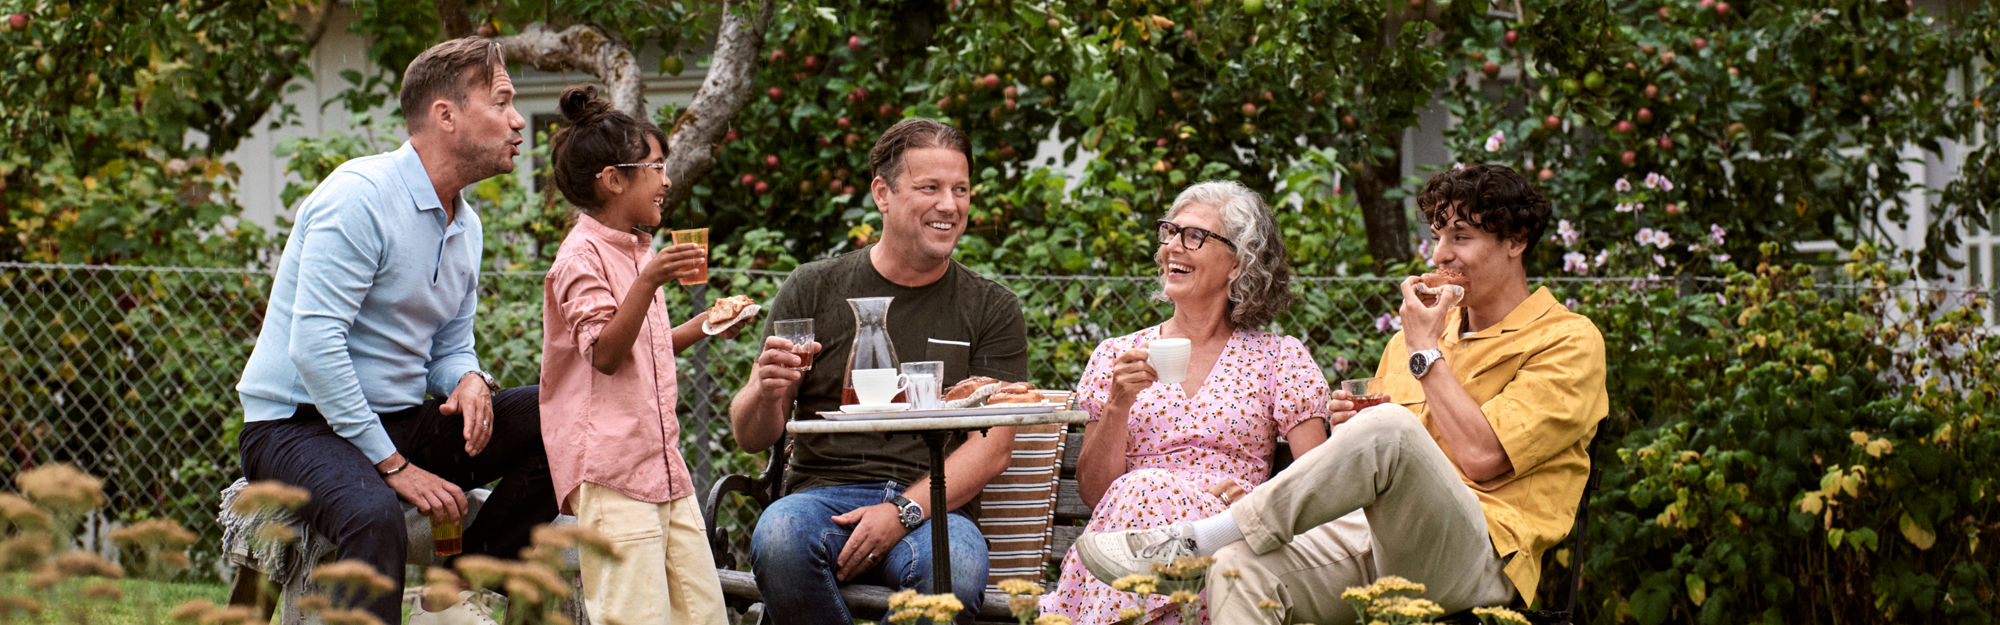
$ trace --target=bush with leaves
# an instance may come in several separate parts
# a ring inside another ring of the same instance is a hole
[[[1679,296],[1664,288],[1595,293],[1599,323],[1629,349],[1612,351],[1613,396],[1649,398],[1623,404],[1600,435],[1620,442],[1614,455],[1600,450],[1598,461],[1611,464],[1603,496],[1596,499],[1586,601],[1605,619],[1626,614],[1638,622],[1989,622],[2000,613],[1992,579],[2000,572],[1990,551],[2000,532],[2000,470],[1989,460],[2000,453],[2000,434],[1991,421],[2000,338],[1981,330],[1984,297],[1913,296],[1898,288],[1909,278],[1864,244],[1829,287],[1812,267],[1763,264],[1729,277],[1724,293]]]

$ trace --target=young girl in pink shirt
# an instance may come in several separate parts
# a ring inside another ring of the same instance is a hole
[[[672,325],[659,292],[662,285],[701,270],[707,253],[695,244],[677,244],[649,254],[652,235],[638,227],[660,225],[663,195],[671,183],[665,176],[665,134],[655,125],[614,109],[590,87],[570,87],[558,103],[566,125],[552,137],[555,184],[579,213],[545,280],[541,388],[542,431],[559,506],[614,543],[615,559],[584,551],[580,560],[586,607],[593,621],[629,624],[721,624],[725,619],[722,596],[689,472],[679,450],[675,353],[703,337],[699,316],[678,326]]]

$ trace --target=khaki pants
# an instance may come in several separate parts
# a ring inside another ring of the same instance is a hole
[[[1451,611],[1510,603],[1517,593],[1502,571],[1506,559],[1497,556],[1488,536],[1485,518],[1474,494],[1413,413],[1399,405],[1387,404],[1366,410],[1335,428],[1330,438],[1230,508],[1247,539],[1220,550],[1207,578],[1210,613],[1215,623],[1354,623],[1358,615],[1340,596],[1348,587],[1366,586],[1380,576],[1396,575],[1427,585],[1425,596]]]
[[[704,523],[694,496],[658,504],[636,501],[610,488],[586,482],[577,491],[575,506],[580,526],[595,530],[611,541],[621,560],[615,561],[583,549],[580,560],[586,610],[592,622],[609,625],[723,624],[726,620],[721,589],[705,534]]]

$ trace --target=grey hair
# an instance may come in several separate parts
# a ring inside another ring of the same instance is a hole
[[[1289,306],[1295,296],[1289,289],[1290,269],[1285,244],[1277,228],[1274,215],[1259,194],[1237,181],[1203,181],[1184,189],[1176,198],[1164,218],[1171,220],[1188,206],[1201,205],[1218,207],[1223,224],[1221,235],[1234,242],[1238,270],[1228,287],[1228,313],[1230,321],[1239,328],[1257,328],[1268,324]],[[1157,263],[1164,265],[1163,248],[1154,256]],[[1165,300],[1164,290],[1155,293],[1155,299]]]

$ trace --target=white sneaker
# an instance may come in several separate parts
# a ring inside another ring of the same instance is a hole
[[[1088,570],[1099,579],[1108,584],[1130,575],[1158,575],[1153,567],[1168,565],[1178,558],[1192,556],[1196,553],[1191,524],[1177,523],[1172,525],[1146,529],[1088,533],[1079,536],[1075,543],[1080,558]]]
[[[420,595],[410,606],[408,625],[499,625],[492,617],[490,608],[478,601],[474,600],[472,591],[461,591],[459,602],[441,611],[429,612],[425,610]]]

